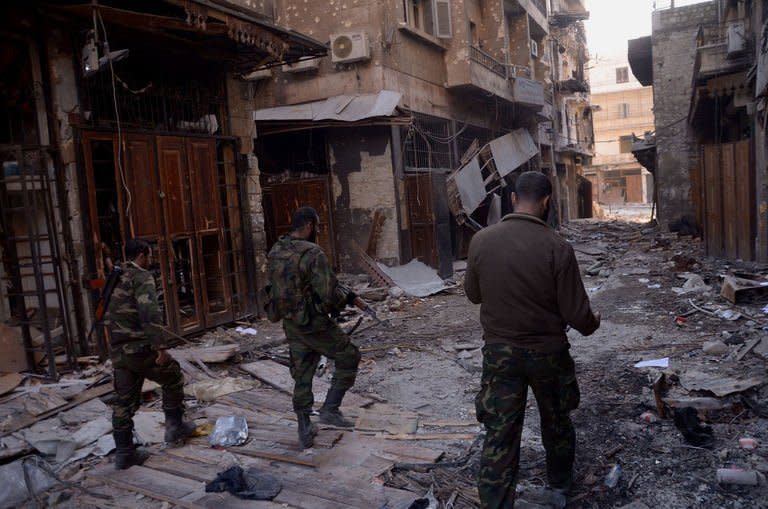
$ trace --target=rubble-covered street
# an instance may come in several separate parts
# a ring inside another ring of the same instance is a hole
[[[479,387],[482,341],[477,308],[467,302],[461,289],[461,263],[457,263],[456,285],[430,297],[419,298],[370,287],[366,275],[343,278],[372,301],[382,323],[350,313],[345,323],[364,355],[358,380],[343,409],[357,420],[354,432],[322,429],[313,450],[299,451],[290,399],[292,384],[287,367],[287,350],[280,328],[264,320],[218,329],[173,350],[185,373],[187,401],[201,436],[180,449],[163,449],[159,391],[149,383],[137,421],[137,435],[154,455],[144,466],[115,473],[112,464],[108,402],[110,366],[95,364],[52,385],[35,378],[3,377],[0,403],[4,488],[0,506],[35,505],[28,497],[32,492],[39,505],[69,507],[425,507],[430,490],[440,507],[477,507],[475,482],[481,430],[475,421],[473,399]],[[570,333],[581,389],[581,407],[573,413],[578,435],[576,485],[567,507],[743,507],[766,507],[768,462],[767,314],[766,299],[733,305],[720,295],[722,276],[734,272],[766,275],[756,266],[726,264],[700,255],[699,242],[638,224],[589,220],[571,223],[561,231],[574,245],[594,307],[603,314],[603,326],[589,339]],[[205,484],[234,464],[274,476],[283,487],[273,502],[242,501],[228,494],[204,493]],[[544,452],[540,442],[535,403],[531,395],[523,438],[519,497],[533,507],[551,507],[530,494],[545,484]],[[248,439],[243,445],[211,448],[208,441],[217,417],[243,415],[248,423]],[[316,401],[323,396],[333,367],[326,365],[315,380]],[[604,480],[615,464],[621,468],[617,486],[608,489]],[[655,360],[668,367],[635,368],[637,362]],[[744,484],[732,484],[734,475]]]

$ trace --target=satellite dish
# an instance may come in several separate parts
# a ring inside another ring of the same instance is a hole
[[[333,42],[332,49],[333,53],[339,58],[344,58],[348,57],[351,53],[353,48],[352,41],[347,35],[342,35],[335,38]]]

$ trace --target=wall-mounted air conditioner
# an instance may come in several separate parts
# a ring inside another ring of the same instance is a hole
[[[531,55],[536,58],[540,57],[539,56],[539,51],[538,42],[535,40],[531,39],[530,44],[531,51]]]
[[[746,36],[746,29],[743,21],[729,23],[727,27],[727,56],[728,58],[739,55],[746,50],[747,41]]]
[[[348,32],[346,33],[332,34],[330,38],[332,63],[348,63],[366,60],[370,59],[370,49],[366,32]]]

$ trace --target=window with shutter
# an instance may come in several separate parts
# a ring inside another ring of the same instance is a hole
[[[439,38],[449,38],[452,36],[451,15],[450,0],[433,0],[434,16],[434,35]]]

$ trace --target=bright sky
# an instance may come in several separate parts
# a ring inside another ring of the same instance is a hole
[[[586,6],[590,14],[590,18],[586,23],[589,50],[592,56],[605,57],[621,54],[626,55],[627,47],[627,40],[651,34],[651,18],[655,3],[660,7],[667,7],[671,4],[671,0],[585,0]],[[675,5],[679,6],[703,2],[708,0],[674,0]]]
[[[593,57],[605,57],[627,53],[627,40],[651,34],[651,18],[653,10],[654,0],[586,0],[586,6],[590,14],[590,19],[585,22],[587,33],[589,51]]]

